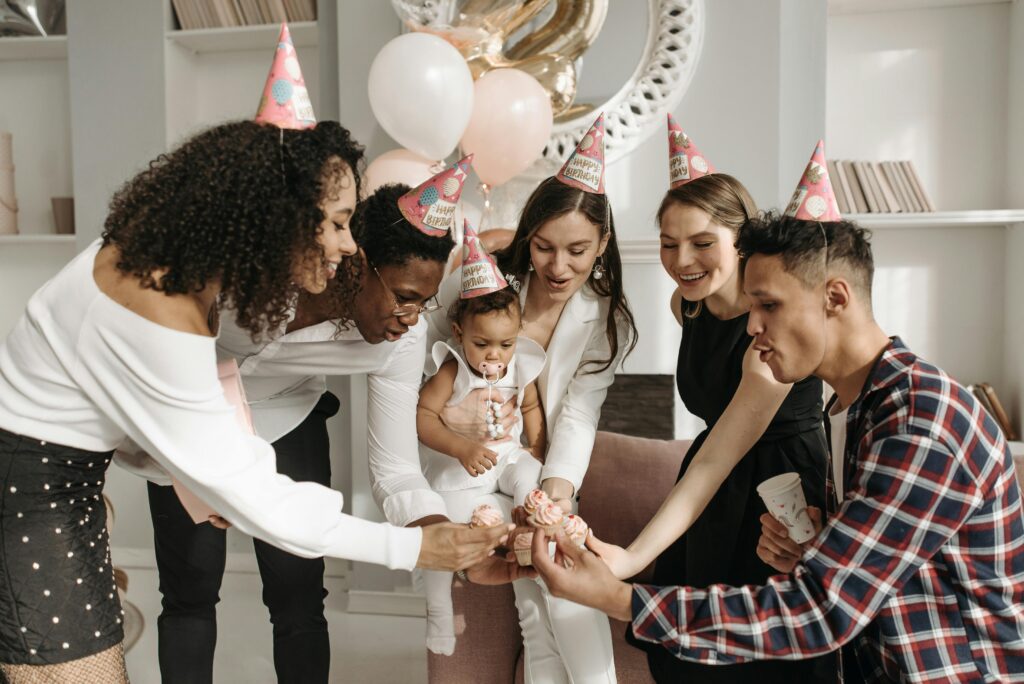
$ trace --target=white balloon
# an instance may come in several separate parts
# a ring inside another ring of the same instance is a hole
[[[443,160],[454,150],[466,129],[473,110],[473,78],[464,59],[457,49],[441,38],[430,34],[414,32],[398,36],[387,43],[376,56],[370,68],[368,80],[368,91],[371,108],[379,123],[394,140],[404,147],[431,160]]]

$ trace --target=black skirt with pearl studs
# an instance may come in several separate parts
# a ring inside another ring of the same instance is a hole
[[[123,615],[113,576],[102,489],[112,452],[98,453],[40,441],[0,429],[0,663],[41,665],[63,663],[103,651],[123,641]]]

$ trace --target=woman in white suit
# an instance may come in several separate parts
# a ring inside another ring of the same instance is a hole
[[[503,273],[519,282],[524,334],[545,348],[548,361],[537,382],[546,418],[548,451],[541,475],[541,488],[569,511],[590,462],[601,408],[617,367],[636,341],[636,329],[623,292],[621,266],[610,205],[603,191],[583,190],[565,182],[561,173],[542,182],[527,200],[511,245],[495,255]],[[591,609],[550,596],[545,587],[532,579],[514,582],[526,650],[525,673],[527,682],[616,682],[608,619]],[[443,309],[429,315],[428,345],[451,334],[446,308],[458,298],[460,280],[458,271],[443,281],[438,297]],[[486,434],[482,420],[465,422],[466,411],[455,407],[450,416],[442,415],[449,426],[474,439]]]

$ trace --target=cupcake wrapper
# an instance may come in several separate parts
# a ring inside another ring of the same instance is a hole
[[[528,566],[532,564],[532,548],[527,548],[525,549],[516,549],[515,553],[517,561],[520,566]]]

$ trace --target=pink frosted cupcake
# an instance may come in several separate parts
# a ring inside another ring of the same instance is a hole
[[[589,531],[589,527],[581,517],[571,514],[566,517],[563,529],[565,534],[576,544],[582,548],[585,544]]]
[[[525,532],[517,535],[514,540],[513,544],[513,548],[518,564],[522,566],[529,566],[532,562],[532,545],[534,532]]]
[[[551,502],[548,496],[542,489],[534,489],[526,496],[523,502],[523,506],[528,516],[532,516],[544,505]]]
[[[502,513],[497,509],[487,504],[481,504],[473,510],[470,522],[470,527],[474,528],[485,527],[490,527],[502,524],[504,520]]]
[[[557,504],[551,502],[541,505],[534,514],[528,517],[528,521],[530,525],[544,530],[547,536],[554,536],[557,531],[562,528],[564,520],[564,513],[561,507]]]

